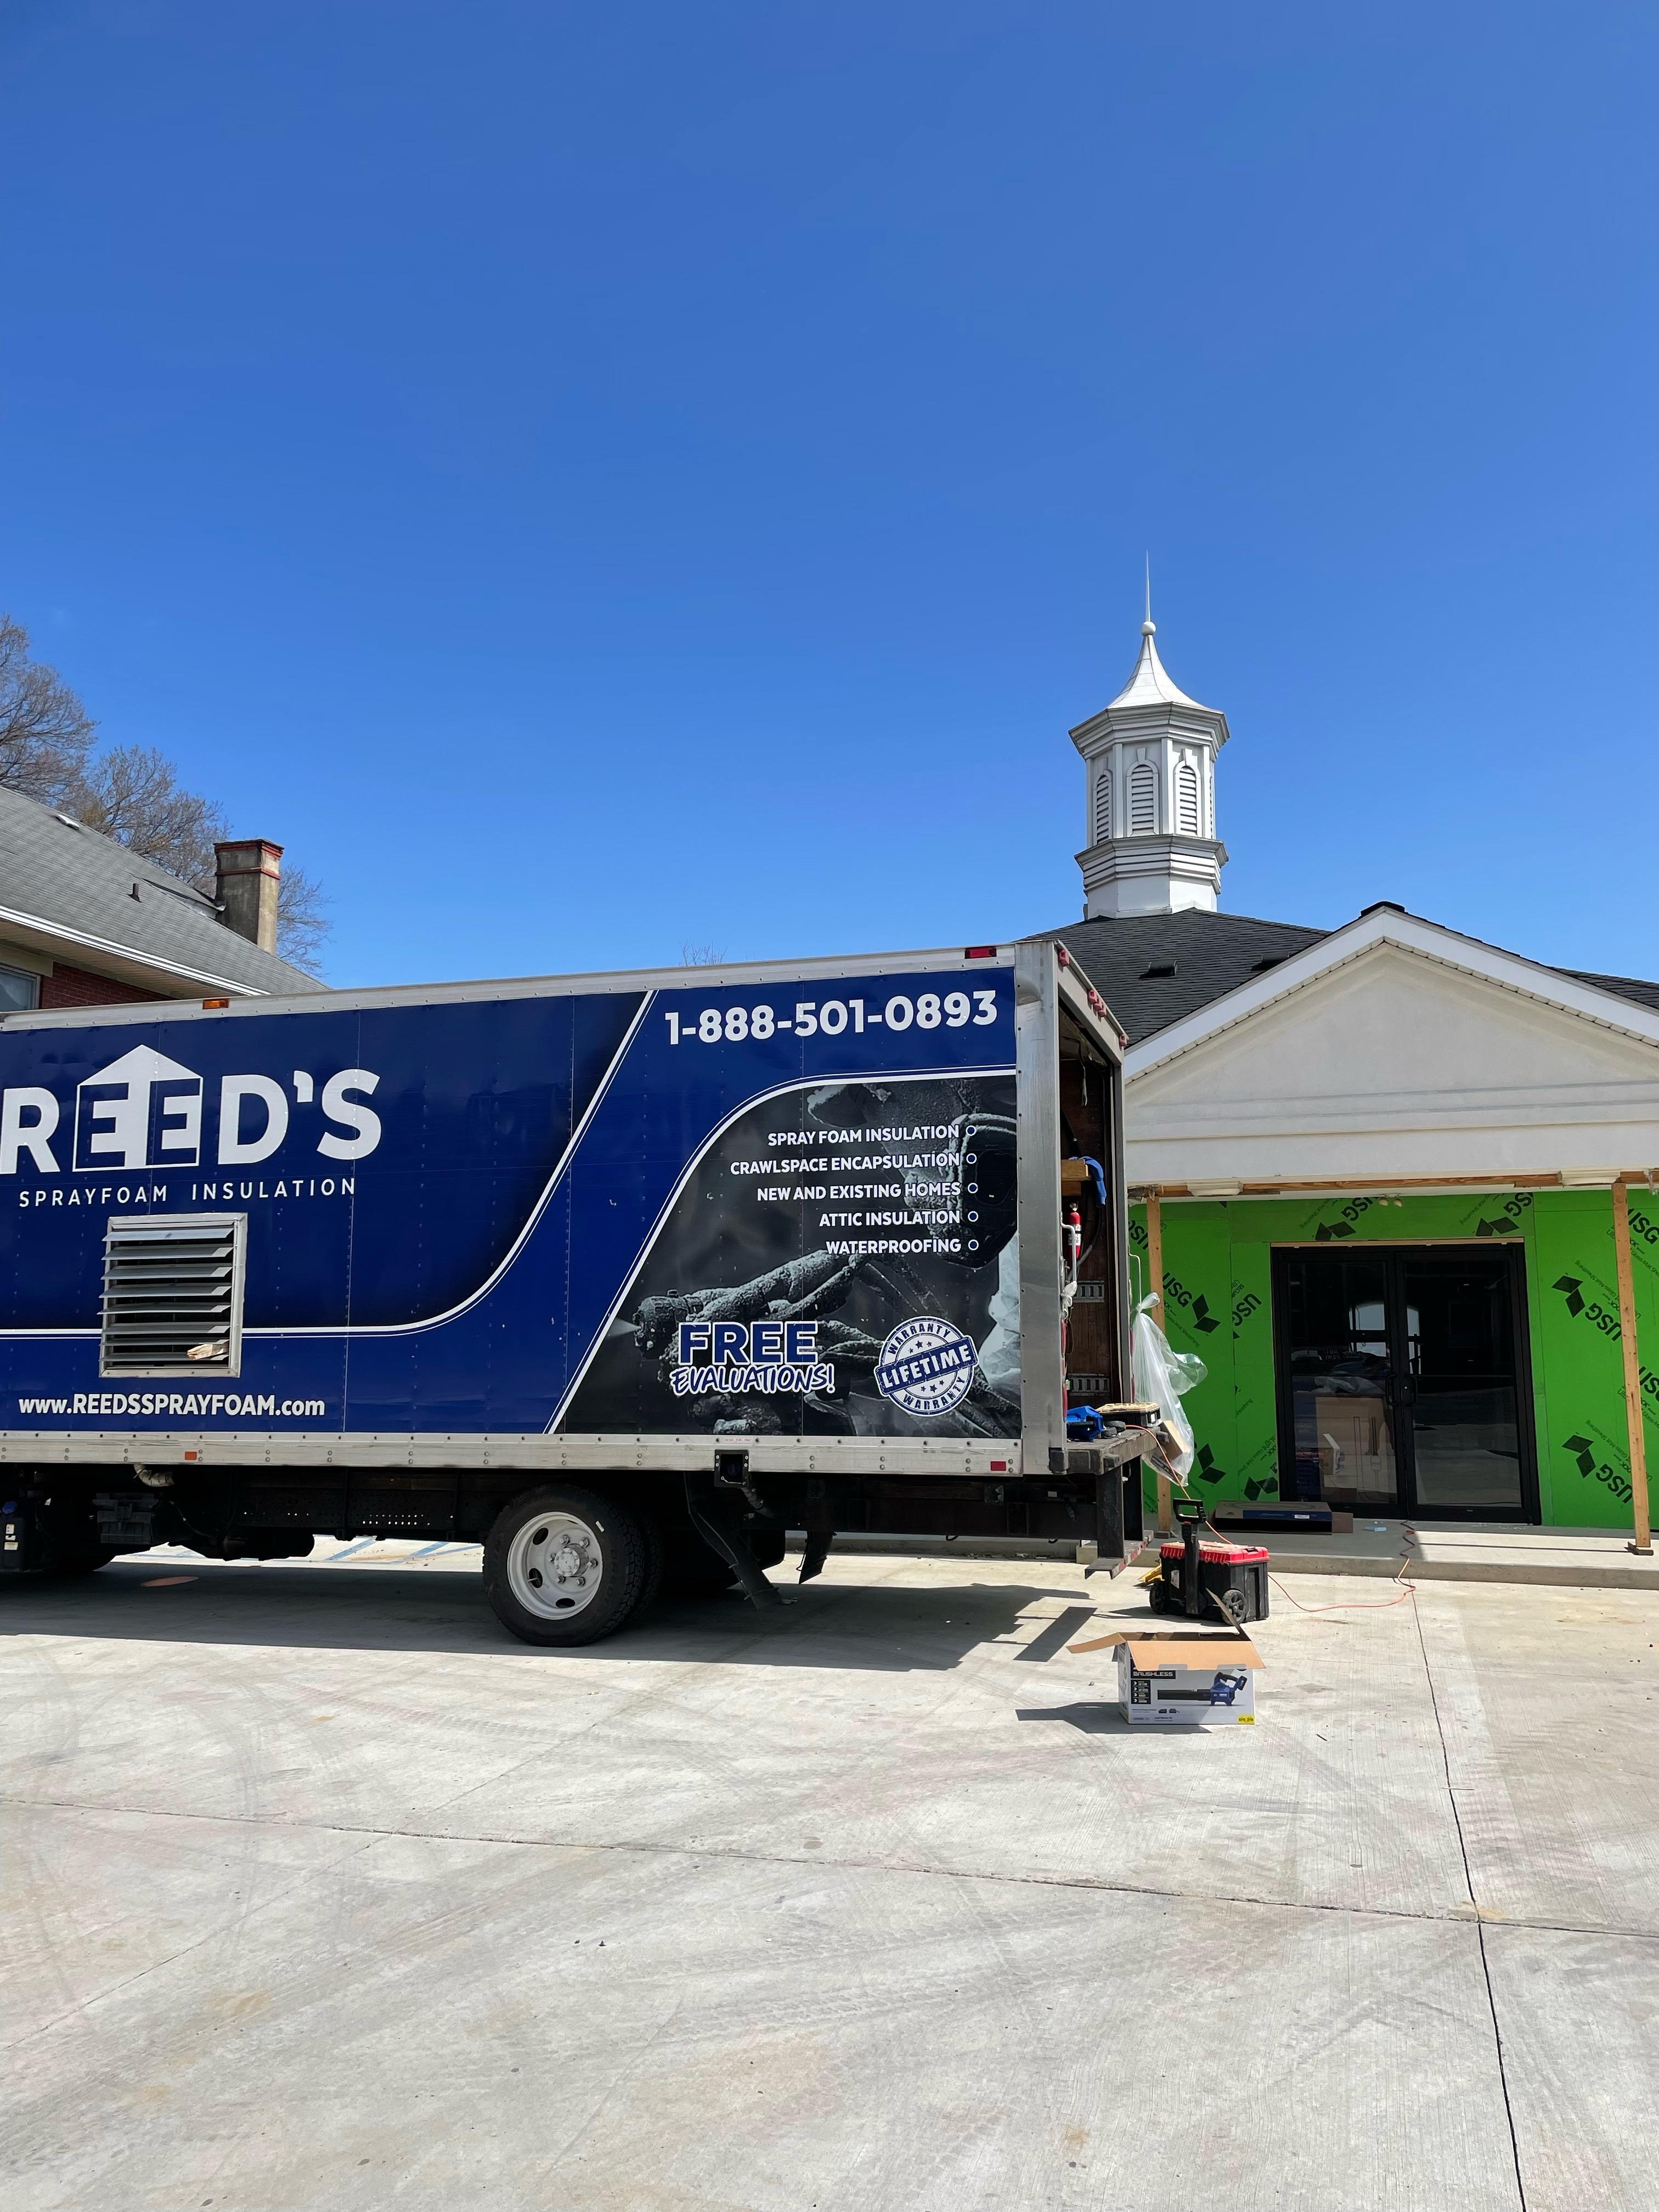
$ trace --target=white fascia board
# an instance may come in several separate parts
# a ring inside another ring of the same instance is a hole
[[[1389,909],[1365,914],[1304,950],[1285,959],[1271,970],[1144,1040],[1125,1057],[1125,1079],[1131,1082],[1245,1021],[1259,1012],[1382,947],[1392,946],[1651,1045],[1659,1046],[1659,1013],[1419,917]]]
[[[20,910],[0,907],[0,926],[11,925],[28,929],[49,939],[78,950],[91,951],[123,962],[159,977],[172,977],[235,995],[258,998],[270,995],[259,988],[176,962]]]

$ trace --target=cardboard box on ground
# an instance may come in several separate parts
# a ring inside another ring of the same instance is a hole
[[[1236,1725],[1255,1723],[1254,1674],[1263,1663],[1253,1644],[1244,1635],[1199,1637],[1178,1632],[1118,1632],[1068,1646],[1076,1654],[1115,1647],[1119,1710],[1130,1724]]]

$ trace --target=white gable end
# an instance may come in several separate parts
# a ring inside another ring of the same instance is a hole
[[[1652,1019],[1600,994],[1571,991],[1579,1007],[1553,1002],[1528,987],[1544,973],[1517,963],[1509,981],[1472,972],[1461,956],[1468,941],[1417,923],[1415,945],[1373,933],[1346,952],[1335,939],[1328,961],[1286,963],[1288,988],[1254,990],[1230,1020],[1227,1000],[1218,1004],[1209,1033],[1148,1039],[1131,1058],[1126,1123],[1130,1181],[1261,1180],[1555,1172],[1565,1168],[1659,1164],[1659,1042],[1627,1031]],[[1610,1022],[1585,1009],[1600,999]]]

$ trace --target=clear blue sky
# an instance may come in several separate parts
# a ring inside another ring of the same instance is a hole
[[[1,19],[8,247],[0,597],[84,695],[111,740],[160,744],[251,833],[283,840],[332,895],[335,981],[653,963],[708,944],[733,958],[1000,938],[1079,913],[1082,773],[1065,732],[1117,690],[1133,660],[1145,549],[1170,672],[1231,719],[1218,783],[1229,908],[1328,925],[1383,896],[1545,960],[1659,975],[1647,797],[1654,746],[1656,14],[1638,6],[1049,5],[318,0],[12,0]]]

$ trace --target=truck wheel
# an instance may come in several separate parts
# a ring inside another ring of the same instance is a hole
[[[9,1583],[59,1582],[88,1577],[121,1555],[109,1547],[95,1546],[66,1547],[43,1546],[43,1556],[21,1573],[0,1576],[0,1588]]]
[[[712,1596],[734,1586],[738,1579],[732,1569],[695,1533],[666,1552],[662,1577],[662,1592],[670,1601]]]
[[[669,1598],[682,1599],[714,1595],[738,1586],[738,1577],[729,1565],[695,1530],[677,1531],[668,1548],[662,1578],[664,1592]],[[785,1556],[785,1531],[761,1529],[750,1533],[750,1545],[763,1571],[777,1565]]]
[[[483,1578],[487,1597],[501,1621],[524,1642],[568,1649],[591,1643],[619,1630],[650,1595],[657,1553],[636,1514],[618,1501],[585,1488],[555,1484],[507,1502],[494,1522],[484,1547]]]
[[[121,1555],[122,1547],[100,1543],[90,1513],[46,1511],[37,1519],[24,1555],[28,1561],[20,1578],[26,1581],[78,1579],[88,1577]]]
[[[42,1570],[48,1579],[65,1580],[87,1577],[102,1568],[120,1554],[113,1548],[94,1545],[76,1549],[67,1548],[50,1550]]]

